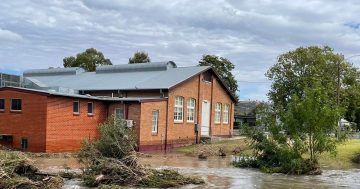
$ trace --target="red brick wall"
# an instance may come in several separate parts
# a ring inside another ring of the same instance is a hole
[[[140,128],[141,120],[140,122],[141,110],[141,104],[136,102],[137,103],[133,102],[135,103],[128,103],[126,106],[127,114],[127,118],[128,120],[132,120],[134,121],[134,125],[133,129],[134,129],[137,135],[138,145],[140,142],[140,137],[139,139],[140,133]]]
[[[191,144],[196,142],[195,125],[198,121],[196,115],[195,118],[195,122],[193,123],[187,121],[187,100],[190,98],[194,98],[196,101],[195,116],[199,111],[198,104],[198,93],[199,77],[197,76],[177,86],[170,90],[169,89],[168,108],[168,144],[172,147],[180,146],[186,144]],[[174,122],[174,105],[176,96],[181,96],[184,98],[183,115],[183,122]]]
[[[174,143],[174,147],[183,144],[181,143],[188,144],[195,142],[194,124],[197,123],[201,125],[202,102],[205,100],[211,102],[210,129],[210,136],[222,136],[227,137],[232,136],[233,126],[234,104],[231,98],[225,90],[219,81],[217,81],[215,76],[212,77],[214,78],[213,82],[207,82],[203,81],[203,74],[199,75],[201,76],[196,76],[173,88],[169,90],[169,102],[168,106],[169,110],[168,123],[169,123],[168,134],[168,139],[170,144]],[[174,115],[174,110],[175,96],[180,96],[184,97],[184,117],[183,122],[179,123],[174,122],[173,113]],[[223,116],[224,103],[229,105],[229,120],[228,124],[224,124],[222,120],[220,124],[215,124],[215,104],[219,101],[222,105],[221,119]],[[187,111],[187,99],[192,98],[196,99],[196,116],[195,123],[189,123],[186,121]],[[200,136],[201,131],[199,131]]]
[[[167,101],[155,101],[153,102],[142,102],[141,105],[141,110],[140,131],[139,136],[138,134],[140,140],[139,145],[139,150],[141,151],[152,150],[162,150],[164,149],[166,133],[166,107]],[[158,132],[153,134],[152,129],[152,112],[157,110],[158,112],[159,110],[158,125]]]
[[[214,78],[213,83],[213,96],[211,108],[211,116],[212,118],[211,123],[211,127],[210,131],[212,136],[230,136],[232,135],[233,127],[233,103],[230,97],[224,90],[219,81]],[[216,103],[221,103],[221,120],[220,124],[216,123],[215,122],[215,107]],[[224,108],[225,104],[229,105],[229,120],[227,124],[223,123],[223,116]]]
[[[39,152],[45,151],[45,138],[46,116],[47,100],[47,96],[36,93],[22,92],[15,90],[0,90],[0,98],[5,98],[5,111],[0,112],[0,134],[8,134],[13,135],[13,142],[12,147],[16,149],[21,149],[21,138],[23,137],[28,139],[28,151]],[[22,112],[10,112],[10,98],[18,98],[22,99]]]
[[[85,139],[93,139],[98,136],[98,132],[97,128],[99,124],[104,122],[107,117],[107,105],[102,102],[98,101],[94,101],[85,99],[75,99],[80,101],[80,114],[73,114],[73,98],[51,96],[48,98],[47,117],[47,121],[46,152],[74,151],[79,149],[81,142]],[[93,102],[93,110],[94,114],[90,116],[87,113],[87,102]]]

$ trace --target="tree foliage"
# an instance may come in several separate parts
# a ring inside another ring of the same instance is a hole
[[[225,84],[236,97],[236,93],[238,90],[238,85],[236,80],[234,76],[231,71],[235,68],[235,66],[232,62],[225,58],[216,56],[217,55],[203,55],[202,59],[200,60],[198,65],[201,66],[211,66],[216,72],[224,82]]]
[[[357,70],[349,63],[344,61],[343,56],[334,52],[330,47],[326,47],[311,46],[309,47],[300,47],[293,51],[288,52],[279,56],[276,64],[269,69],[266,75],[273,83],[269,95],[270,100],[273,102],[278,111],[285,111],[287,104],[291,101],[291,97],[295,95],[301,98],[304,97],[304,89],[307,87],[311,88],[318,83],[325,87],[327,96],[336,102],[337,97],[338,71],[339,69],[340,81],[340,104],[342,107],[346,107],[348,102],[344,97],[346,96],[346,90],[351,88],[356,83],[356,79],[359,78]]]
[[[319,174],[318,158],[319,154],[326,152],[336,153],[336,143],[345,138],[341,137],[336,138],[333,134],[338,132],[338,121],[343,116],[346,109],[351,105],[355,107],[356,98],[350,97],[356,95],[359,89],[357,84],[358,74],[357,70],[350,64],[344,61],[342,55],[334,53],[332,49],[328,47],[302,47],[279,56],[278,61],[274,66],[270,68],[266,75],[273,81],[269,94],[271,105],[263,107],[257,116],[262,115],[258,122],[266,122],[267,131],[270,131],[266,137],[263,132],[255,129],[249,131],[249,134],[253,141],[253,146],[256,153],[257,160],[250,163],[269,172],[277,172],[299,174]],[[340,90],[336,87],[340,79]],[[338,102],[337,95],[339,91],[340,97],[340,101]],[[247,165],[242,162],[240,165]]]
[[[63,63],[64,67],[80,67],[86,70],[87,71],[95,71],[97,66],[104,65],[112,65],[110,59],[105,58],[102,52],[98,51],[94,48],[88,48],[90,49],[86,49],[84,52],[76,54],[76,57],[72,56],[63,58]]]
[[[142,63],[147,63],[151,61],[150,57],[149,57],[148,53],[147,53],[144,51],[139,51],[135,52],[133,56],[130,59],[129,57],[129,62],[128,62],[129,64]]]

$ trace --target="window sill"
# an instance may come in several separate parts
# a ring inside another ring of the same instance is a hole
[[[5,112],[5,110],[4,109],[0,109],[0,112]]]
[[[220,121],[219,123],[213,123],[216,125],[221,125]]]
[[[191,124],[195,124],[195,122],[193,121],[187,121],[187,123]]]
[[[89,117],[93,117],[95,115],[92,113],[88,113],[87,116]]]
[[[21,110],[10,110],[10,112],[15,113],[21,113],[23,111]]]
[[[183,124],[185,122],[181,121],[174,121],[174,124]]]
[[[79,116],[81,114],[79,113],[73,113],[74,116]]]
[[[152,136],[157,136],[159,134],[156,132],[152,132]]]

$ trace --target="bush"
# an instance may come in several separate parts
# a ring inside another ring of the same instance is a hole
[[[355,163],[360,164],[360,153],[355,154],[352,158],[352,162]]]
[[[176,185],[176,186],[193,183],[194,184],[203,183],[201,180],[194,178],[182,176],[177,171],[168,171],[166,170],[158,171],[147,168],[139,164],[138,158],[135,151],[136,145],[136,136],[132,129],[125,127],[124,122],[111,117],[103,124],[99,126],[100,134],[100,138],[96,141],[84,141],[78,155],[79,161],[84,164],[85,167],[82,178],[85,185],[92,187],[99,186],[105,188],[116,186],[132,186],[155,187],[167,187],[171,185]]]
[[[308,159],[304,159],[299,151],[294,150],[292,146],[285,143],[280,143],[270,138],[267,138],[263,133],[263,132],[255,129],[251,129],[247,131],[249,136],[252,140],[252,146],[254,150],[254,159],[246,156],[239,160],[239,158],[235,161],[233,163],[235,167],[250,168],[258,168],[262,171],[268,173],[300,174],[321,174],[318,163],[316,161],[312,161]]]

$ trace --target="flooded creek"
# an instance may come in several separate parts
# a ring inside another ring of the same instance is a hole
[[[253,169],[245,169],[235,168],[231,166],[232,157],[229,156],[224,158],[218,157],[211,157],[206,160],[200,160],[196,157],[186,156],[182,154],[174,154],[170,153],[165,155],[161,154],[152,154],[151,157],[140,157],[141,163],[145,164],[153,168],[168,168],[175,169],[184,174],[199,176],[206,181],[206,185],[196,186],[191,185],[182,187],[183,188],[226,188],[273,189],[305,189],[324,189],[349,188],[360,189],[360,169],[355,168],[347,170],[323,170],[323,175],[313,176],[293,176],[281,174],[265,174]],[[45,172],[57,172],[60,170],[65,170],[64,167],[67,166],[76,171],[81,171],[79,163],[73,158],[57,158],[51,159],[43,158],[35,159],[35,163]],[[65,184],[64,188],[87,188],[80,186],[80,180],[67,180]]]

